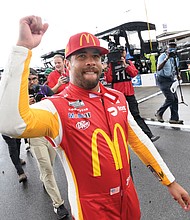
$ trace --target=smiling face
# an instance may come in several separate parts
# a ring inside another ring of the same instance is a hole
[[[61,75],[64,71],[64,58],[60,55],[55,55],[53,60],[54,62],[55,68]]]
[[[70,82],[77,86],[86,90],[89,90],[98,91],[99,85],[99,79],[102,72],[102,68],[101,57],[100,53],[97,49],[89,48],[85,48],[87,49],[82,49],[76,52],[72,55],[70,57],[66,62],[67,67],[70,73]]]

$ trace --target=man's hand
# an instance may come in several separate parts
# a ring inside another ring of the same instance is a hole
[[[48,24],[46,23],[42,24],[42,20],[41,17],[35,16],[28,16],[21,19],[19,24],[20,26],[19,33],[19,37],[17,42],[17,46],[22,46],[27,48],[31,50],[32,49],[36,47],[40,44],[42,37],[48,28]]]
[[[123,57],[121,57],[121,61],[123,62],[125,68],[126,68],[130,65],[125,61],[127,60]]]
[[[190,198],[189,194],[176,182],[171,183],[168,187],[168,189],[174,200],[176,200],[182,208],[186,211],[190,211]]]
[[[34,96],[30,96],[29,94],[29,105],[36,103]]]

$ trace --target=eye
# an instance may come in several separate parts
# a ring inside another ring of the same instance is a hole
[[[83,59],[87,56],[86,55],[85,53],[79,53],[78,55],[77,53],[77,58]]]
[[[95,54],[92,56],[96,59],[101,59],[101,56],[99,54]]]

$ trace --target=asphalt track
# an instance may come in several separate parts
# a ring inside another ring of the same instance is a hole
[[[17,175],[9,156],[7,147],[0,134],[0,220],[57,220],[56,216],[53,211],[51,200],[43,188],[39,177],[39,173],[36,162],[31,153],[25,150],[24,142],[22,144],[21,153],[22,157],[28,163],[23,167],[29,179],[26,184],[19,184]],[[190,118],[190,86],[185,84],[182,88],[184,100],[187,105],[181,103],[179,106],[180,119],[184,119],[184,125],[171,126],[168,122],[162,123],[154,121],[154,114],[156,110],[163,102],[164,98],[157,87],[153,87],[135,88],[136,96],[139,102],[139,106],[141,114],[146,120],[154,134],[162,136],[159,140],[155,142],[155,146],[180,184],[190,193]],[[168,192],[167,187],[163,186],[143,164],[130,149],[132,162],[132,169],[134,181],[138,194],[141,206],[142,217],[141,220],[190,220],[190,212],[186,213],[172,198]],[[69,210],[69,204],[67,198],[67,183],[64,171],[58,156],[54,164],[55,176],[62,196],[65,200],[65,205]],[[166,121],[169,119],[169,111],[163,116]],[[70,215],[67,220],[71,219]]]

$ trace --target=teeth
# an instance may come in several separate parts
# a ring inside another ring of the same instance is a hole
[[[94,72],[85,72],[85,74],[94,74]]]

